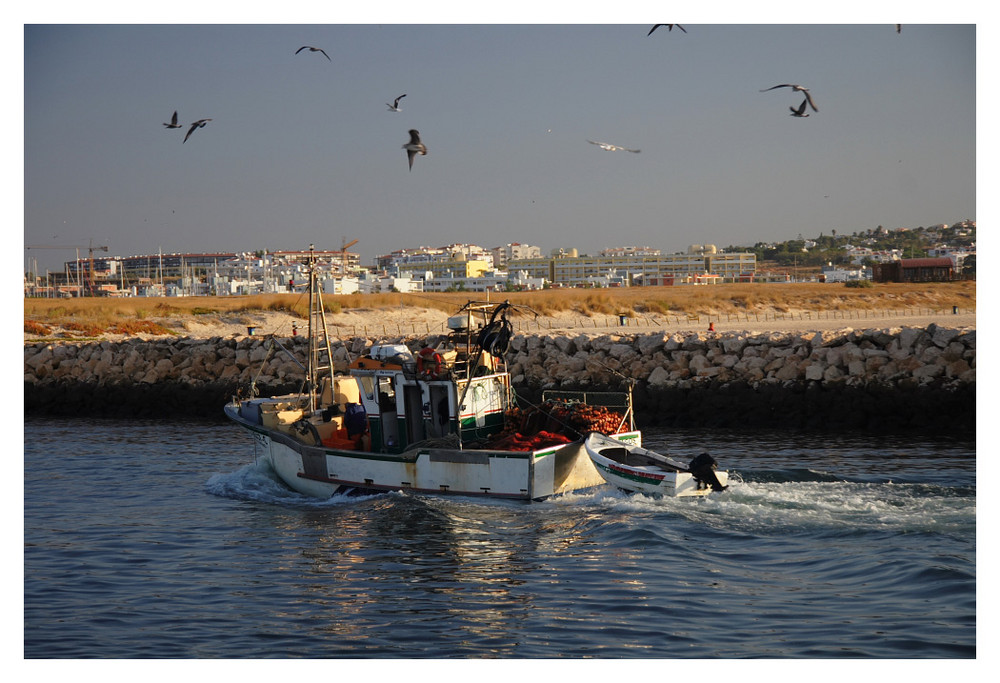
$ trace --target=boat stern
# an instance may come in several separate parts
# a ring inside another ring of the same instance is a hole
[[[538,500],[551,496],[590,488],[604,484],[605,480],[594,464],[585,447],[584,440],[540,450],[534,452],[531,499]],[[641,444],[641,432],[637,430],[618,434],[611,437],[627,443],[637,445]]]

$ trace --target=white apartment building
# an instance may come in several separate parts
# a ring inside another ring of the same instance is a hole
[[[541,251],[540,247],[518,243],[514,242],[500,247],[496,247],[491,250],[493,257],[493,261],[494,267],[500,269],[505,267],[512,260],[537,258],[541,257]]]
[[[903,257],[902,251],[898,249],[880,250],[872,250],[871,248],[858,246],[846,245],[845,248],[847,257],[849,258],[852,265],[861,265],[866,258],[882,263],[886,263],[899,260]]]
[[[942,245],[928,250],[928,257],[947,257],[951,259],[956,269],[961,270],[967,257],[976,255],[974,243],[971,250],[964,247],[955,248]]]

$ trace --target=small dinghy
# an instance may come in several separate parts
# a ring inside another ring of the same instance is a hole
[[[668,496],[704,496],[713,491],[721,491],[727,488],[728,472],[717,470],[716,460],[706,453],[696,456],[687,466],[668,457],[638,446],[629,444],[596,432],[590,432],[583,443],[591,460],[600,474],[609,484],[630,492]]]

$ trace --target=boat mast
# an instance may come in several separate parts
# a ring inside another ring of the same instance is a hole
[[[309,281],[308,282],[308,299],[309,315],[307,333],[308,346],[307,359],[307,380],[309,396],[309,410],[311,414],[315,409],[315,385],[317,353],[313,323],[314,315],[315,272],[314,263],[314,245],[310,244],[307,264]]]
[[[307,380],[309,387],[309,409],[311,413],[317,409],[317,401],[318,377],[321,370],[319,359],[321,347],[318,343],[319,326],[322,325],[323,341],[327,356],[327,368],[332,382],[333,374],[333,360],[332,353],[325,315],[325,310],[318,284],[314,245],[310,244],[308,261],[309,281],[309,303]]]
[[[510,306],[509,299],[490,310],[490,303],[483,306],[471,301],[467,304],[468,323],[467,328],[465,382],[456,407],[458,418],[458,433],[459,449],[462,449],[462,433],[461,410],[472,383],[475,370],[478,366],[483,353],[487,352],[480,343],[483,334],[493,327],[499,314]],[[477,336],[475,356],[471,358],[472,340],[472,326],[475,311],[481,312],[484,318],[484,323]],[[509,392],[510,386],[508,381],[506,385],[508,393],[505,403],[509,405]],[[501,318],[505,323],[507,319]]]

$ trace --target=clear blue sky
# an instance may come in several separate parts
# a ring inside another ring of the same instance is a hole
[[[421,21],[412,8],[397,16],[384,12],[358,24],[164,25],[178,19],[226,22],[225,15],[198,16],[177,5],[171,16],[152,16],[146,24],[112,25],[99,22],[130,20],[130,14],[91,18],[92,26],[52,17],[24,26],[24,245],[109,245],[111,255],[165,252],[338,248],[345,237],[366,263],[393,249],[467,242],[489,247],[515,242],[594,253],[613,246],[644,245],[673,253],[694,244],[743,245],[875,228],[916,227],[976,218],[976,26],[959,24],[884,23],[791,25],[681,22],[687,33],[662,27],[647,37],[662,10],[635,15],[648,23],[554,25],[380,24],[375,21]],[[788,115],[802,97],[787,88],[758,92],[783,82],[809,86],[819,111],[804,119]],[[418,129],[429,151],[408,170],[404,145],[410,128]],[[75,252],[31,249],[41,271],[58,270]],[[174,109],[183,125],[200,118],[214,119],[182,144],[187,128],[164,129]],[[641,154],[602,151],[587,139],[641,149]],[[293,53],[304,44],[324,48],[332,62],[317,53]],[[398,114],[385,105],[405,92]]]

